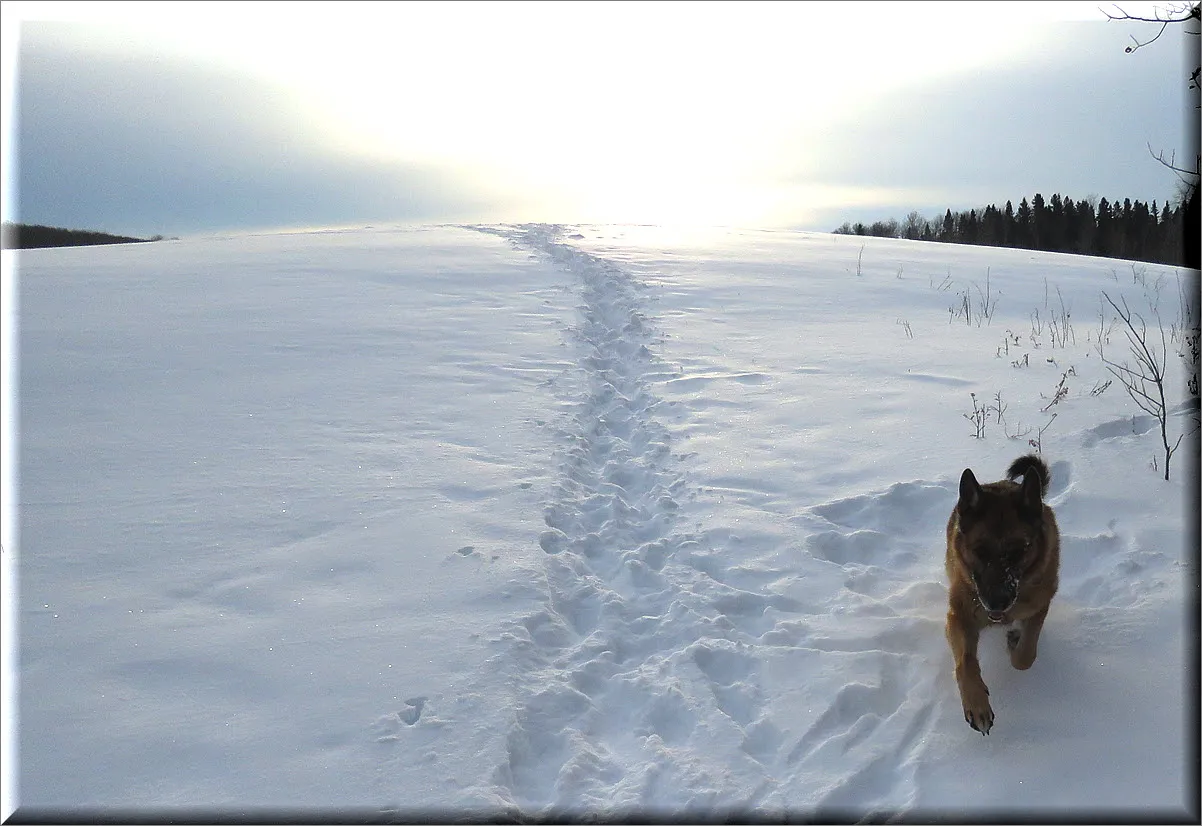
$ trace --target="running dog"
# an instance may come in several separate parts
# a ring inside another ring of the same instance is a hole
[[[1029,669],[1036,658],[1039,635],[1058,585],[1059,533],[1053,510],[1042,501],[1050,481],[1050,472],[1041,458],[1031,454],[1016,459],[1009,467],[1006,480],[980,485],[970,468],[964,470],[959,483],[959,499],[950,516],[946,531],[947,544],[945,563],[950,587],[946,634],[953,656],[954,670],[966,721],[974,729],[988,735],[995,719],[977,657],[979,631],[993,623],[1010,626],[1006,638],[1012,666],[1021,670]]]

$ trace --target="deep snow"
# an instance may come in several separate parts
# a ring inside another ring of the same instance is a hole
[[[241,813],[293,809],[384,817],[834,818],[1050,816],[1197,818],[1196,603],[1196,436],[1186,436],[1165,482],[1159,432],[1100,363],[1095,344],[1104,335],[1109,359],[1130,360],[1120,327],[1099,327],[1101,290],[1163,320],[1168,339],[1171,438],[1195,428],[1177,354],[1183,297],[1197,295],[1184,270],[1056,254],[790,232],[536,226],[398,228],[200,239],[144,245],[22,252],[19,259],[19,498],[5,498],[21,529],[3,556],[8,588],[18,575],[19,664],[17,818],[55,810]],[[997,721],[987,738],[963,722],[944,636],[943,530],[964,466],[992,481],[1041,434],[1063,541],[1061,582],[1032,671],[1011,670],[1000,631],[982,636],[982,663]],[[988,420],[980,440],[966,416],[1000,392],[1005,421]],[[993,318],[977,321],[987,288]],[[972,317],[956,317],[966,291]]]

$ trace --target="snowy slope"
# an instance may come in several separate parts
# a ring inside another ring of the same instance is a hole
[[[1101,290],[1165,321],[1169,349],[1171,438],[1194,428],[1176,355],[1185,273],[1161,266],[1020,251],[783,232],[524,226],[338,231],[23,253],[20,260],[20,540],[13,554],[20,581],[19,816],[49,809],[362,810],[372,817],[835,818],[1082,814],[1176,818],[1197,811],[1194,694],[1186,684],[1197,592],[1186,518],[1196,521],[1196,438],[1184,441],[1165,482],[1159,431],[1103,369],[1094,345],[1104,335],[1109,359],[1126,359],[1121,329],[1098,327]],[[1010,669],[1000,632],[985,632],[981,659],[998,722],[984,739],[963,722],[944,636],[943,528],[964,466],[991,480],[1039,436],[1063,537],[1061,584],[1031,672]],[[1000,393],[1005,414],[978,438],[965,414]]]

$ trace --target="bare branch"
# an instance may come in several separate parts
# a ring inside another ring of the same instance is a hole
[[[1125,48],[1125,53],[1132,53],[1145,46],[1150,45],[1156,41],[1164,32],[1168,26],[1168,20],[1162,24],[1162,25],[1160,30],[1155,37],[1148,41],[1142,43],[1137,40],[1134,35],[1130,35],[1131,40],[1134,42],[1135,46],[1129,46]]]
[[[1175,173],[1182,183],[1192,186],[1195,182],[1184,176],[1192,176],[1197,179],[1200,170],[1194,169],[1183,168],[1175,166],[1175,150],[1170,156],[1169,160],[1164,160],[1164,149],[1159,153],[1154,152],[1148,142],[1147,147],[1152,157],[1164,166]]]
[[[1149,18],[1129,14],[1116,5],[1117,14],[1112,14],[1104,9],[1099,9],[1111,20],[1124,20],[1142,22],[1150,22],[1167,24],[1172,23],[1184,23],[1191,19],[1200,19],[1199,3],[1181,3],[1169,7],[1169,17],[1161,17],[1158,9],[1156,18]],[[1174,14],[1183,15],[1179,17],[1173,17]]]
[[[1110,20],[1160,23],[1161,27],[1155,36],[1149,40],[1141,42],[1132,35],[1133,46],[1126,47],[1125,52],[1129,54],[1155,42],[1161,37],[1170,24],[1184,23],[1200,19],[1201,4],[1195,3],[1175,4],[1169,7],[1166,16],[1162,16],[1159,8],[1154,18],[1132,15],[1115,6],[1117,14],[1113,14],[1104,9],[1100,9]],[[1195,88],[1198,84],[1199,72],[1202,72],[1202,66],[1190,74],[1191,88]],[[1187,29],[1187,33],[1192,34],[1198,33]]]
[[[1147,339],[1147,324],[1141,315],[1132,312],[1127,304],[1125,297],[1121,297],[1122,310],[1104,290],[1101,294],[1119,317],[1124,321],[1131,354],[1135,358],[1140,369],[1134,370],[1125,364],[1119,365],[1106,358],[1100,348],[1099,355],[1107,368],[1123,385],[1133,402],[1142,410],[1155,418],[1159,422],[1162,441],[1165,451],[1165,480],[1169,479],[1169,463],[1181,440],[1170,447],[1167,434],[1167,405],[1164,393],[1164,380],[1167,363],[1167,345],[1163,323],[1157,311],[1153,308],[1160,332],[1162,346],[1159,357],[1153,346],[1149,346]],[[1140,329],[1136,329],[1133,319],[1139,319]],[[1149,384],[1154,385],[1155,397],[1149,390]]]

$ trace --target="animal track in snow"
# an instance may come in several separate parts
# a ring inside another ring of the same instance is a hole
[[[513,728],[509,733],[506,744],[506,762],[497,768],[493,780],[510,789],[517,804],[537,804],[552,797],[558,773],[571,756],[569,736],[565,726],[589,707],[589,699],[581,693],[566,688],[561,690],[544,689],[518,710]]]
[[[880,665],[875,676],[854,678],[837,691],[831,703],[787,750],[784,761],[787,773],[795,772],[804,776],[822,770],[831,781],[814,802],[818,811],[850,813],[863,817],[878,805],[897,810],[897,801],[913,794],[914,776],[923,737],[931,728],[939,707],[932,695],[936,676],[922,657],[906,653],[871,658]]]
[[[951,484],[933,484],[916,481],[898,483],[879,493],[854,496],[814,506],[810,512],[819,518],[814,531],[805,539],[804,546],[813,557],[843,568],[844,588],[861,599],[853,603],[857,612],[863,614],[881,614],[881,608],[909,610],[913,585],[924,582],[933,585],[942,582],[944,529],[948,514],[957,499]]]
[[[657,696],[648,703],[635,730],[636,735],[656,735],[665,743],[670,745],[685,740],[696,722],[697,714],[689,707],[688,702],[679,688],[672,688]]]
[[[846,624],[819,614],[782,621],[760,639],[763,644],[788,646],[845,658],[849,677],[799,737],[782,743],[784,772],[808,776],[815,766],[845,766],[847,771],[828,770],[834,781],[816,800],[819,811],[862,812],[875,801],[893,801],[906,794],[905,785],[913,771],[899,769],[920,746],[921,737],[932,727],[941,698],[932,688],[937,677],[929,657],[943,654],[942,616],[946,609],[946,588],[943,582],[944,526],[957,495],[952,484],[915,481],[894,484],[885,490],[818,504],[797,521],[811,529],[802,546],[816,561],[842,570],[844,593],[831,601],[837,610],[856,619]]]
[[[754,680],[758,667],[755,658],[744,651],[732,647],[698,643],[692,649],[693,660],[708,680],[719,709],[737,723],[747,726],[757,717],[760,703],[759,689]]]
[[[385,715],[376,720],[373,726],[378,742],[391,742],[399,740],[402,732],[407,728],[415,726],[421,719],[428,700],[427,696],[418,696],[404,700],[406,707],[400,711]]]
[[[864,739],[867,734],[900,707],[902,696],[891,678],[876,685],[854,682],[848,684],[838,691],[831,704],[793,746],[788,754],[787,763],[792,764],[810,756],[833,743],[838,743],[841,751],[845,752]]]
[[[815,556],[836,564],[843,565],[849,563],[868,564],[874,561],[887,561],[890,538],[881,532],[870,530],[855,530],[850,533],[845,533],[838,531],[826,531],[809,536],[807,543],[809,549]]]
[[[515,652],[530,679],[529,698],[519,703],[506,760],[495,772],[496,792],[536,817],[595,800],[602,808],[615,805],[614,786],[623,784],[624,773],[612,755],[654,738],[663,743],[684,741],[697,720],[696,699],[677,692],[664,695],[659,673],[682,662],[689,644],[725,627],[716,624],[715,610],[668,571],[674,558],[699,543],[674,529],[679,505],[690,493],[672,455],[670,434],[660,419],[670,411],[654,392],[655,382],[679,373],[655,356],[656,332],[646,313],[644,288],[617,265],[572,248],[556,227],[530,226],[494,231],[576,278],[580,289],[579,324],[568,332],[578,354],[576,375],[562,381],[569,412],[559,431],[561,446],[559,476],[543,512],[545,527],[537,540],[545,555],[546,605],[506,633],[522,646]],[[711,701],[742,722],[751,723],[757,686],[716,682]],[[747,384],[762,381],[760,375],[740,374],[731,379]],[[754,744],[772,740],[765,728]],[[542,713],[547,704],[564,713]],[[632,790],[631,806],[640,799]]]
[[[1153,429],[1157,424],[1157,419],[1149,415],[1133,415],[1132,417],[1113,420],[1087,429],[1081,443],[1086,447],[1093,447],[1103,441],[1118,439],[1141,435]]]
[[[412,726],[417,723],[421,716],[424,708],[427,702],[427,697],[423,696],[419,696],[405,700],[407,708],[398,713],[398,717],[404,724]]]
[[[1061,597],[1092,606],[1118,609],[1129,608],[1165,587],[1167,572],[1176,563],[1161,551],[1139,547],[1133,539],[1117,534],[1112,527],[1106,532],[1091,536],[1061,535]]]
[[[868,529],[882,533],[895,539],[919,532],[935,518],[945,520],[955,502],[955,495],[950,486],[916,482],[895,483],[882,493],[850,497],[814,507],[813,512],[835,525],[861,530]]]

